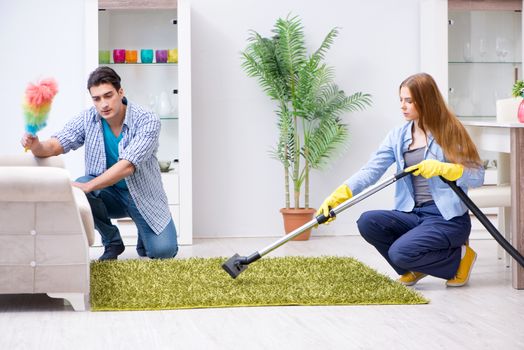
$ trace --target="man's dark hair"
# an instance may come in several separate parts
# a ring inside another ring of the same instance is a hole
[[[102,84],[111,84],[118,92],[121,87],[121,79],[119,75],[115,71],[109,67],[105,66],[101,66],[94,70],[90,75],[88,79],[87,86],[88,91],[93,86],[98,86]]]

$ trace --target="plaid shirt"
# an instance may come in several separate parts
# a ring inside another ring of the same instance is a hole
[[[166,195],[162,185],[161,175],[156,155],[159,143],[159,136],[161,124],[159,118],[153,113],[145,110],[140,106],[128,102],[122,129],[122,139],[118,144],[119,160],[126,159],[135,166],[135,172],[125,179],[131,196],[145,220],[156,234],[162,232],[171,219]],[[85,175],[98,176],[107,170],[104,145],[103,130],[100,116],[97,112],[95,107],[91,107],[67,123],[62,130],[51,136],[57,139],[63,148],[65,153],[85,145]]]

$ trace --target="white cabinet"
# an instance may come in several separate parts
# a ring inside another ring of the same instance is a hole
[[[174,169],[168,172],[162,173],[162,179],[164,188],[166,192],[167,197],[170,211],[174,221],[177,228],[178,229],[180,221],[180,202],[179,183],[179,179],[178,170],[176,166]]]
[[[177,8],[177,0],[99,0],[99,8],[106,9],[166,9]]]
[[[494,118],[496,113],[496,100],[511,97],[512,85],[516,79],[522,79],[522,57],[521,12],[508,10],[504,11],[457,10],[449,9],[448,42],[448,65],[449,102],[450,106],[459,117],[464,118],[472,117],[477,118]]]
[[[111,67],[122,77],[122,85],[126,97],[134,103],[141,105],[154,111],[160,116],[162,123],[158,156],[160,160],[173,160],[179,158],[178,138],[178,63],[158,63],[153,57],[153,63],[141,63],[141,50],[149,50],[154,56],[161,51],[177,49],[177,10],[107,10],[99,12],[99,50],[110,54],[110,64],[102,63]],[[136,63],[114,63],[113,54],[114,50],[134,51],[138,57]]]
[[[157,156],[159,160],[178,161],[176,172],[162,173],[163,184],[168,196],[170,208],[178,232],[180,244],[192,244],[191,136],[190,29],[190,11],[188,2],[169,0],[131,1],[124,2],[120,1],[100,0],[98,15],[98,51],[110,52],[110,61],[99,63],[111,67],[120,75],[125,95],[130,101],[155,111],[160,117],[162,125]],[[115,63],[112,51],[116,49],[136,50],[137,58],[136,63]],[[157,62],[156,50],[172,50],[177,49],[178,62]],[[143,63],[141,57],[141,49],[153,51],[153,63]],[[132,230],[126,226],[124,235],[128,236]],[[122,228],[128,224],[119,221]]]

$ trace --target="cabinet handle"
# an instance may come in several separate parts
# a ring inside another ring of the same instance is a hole
[[[177,25],[177,19],[173,19],[172,22],[173,25]]]
[[[173,94],[178,94],[178,90],[176,89],[174,89],[173,92]]]

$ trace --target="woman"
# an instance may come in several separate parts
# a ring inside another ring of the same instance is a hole
[[[484,172],[478,152],[463,126],[447,106],[433,78],[429,74],[421,73],[409,77],[400,84],[400,105],[407,123],[391,131],[368,163],[333,192],[322,204],[317,213],[329,216],[329,210],[375,183],[392,164],[396,163],[397,172],[403,169],[413,174],[396,181],[395,210],[376,210],[365,212],[357,222],[361,235],[379,251],[400,276],[399,282],[405,285],[413,285],[427,275],[447,279],[446,286],[461,286],[467,283],[477,254],[466,243],[472,227],[467,208],[449,186],[441,180],[439,176],[455,182],[464,190],[482,185],[484,177]]]

